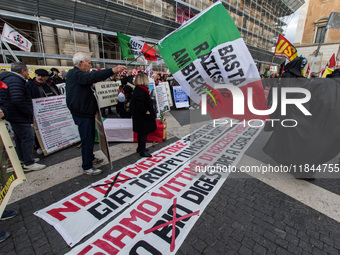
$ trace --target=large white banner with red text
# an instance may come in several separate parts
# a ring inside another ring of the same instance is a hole
[[[78,246],[69,254],[94,254],[100,251],[104,254],[110,254],[107,249],[127,254],[134,249],[137,243],[150,244],[158,251],[168,253],[175,252],[199,216],[190,215],[198,210],[202,212],[224,181],[219,173],[210,174],[205,171],[204,167],[211,166],[235,166],[245,151],[258,134],[260,129],[239,125],[231,127],[224,125],[216,125],[210,124],[166,147],[154,153],[153,157],[139,160],[136,164],[128,166],[100,181],[46,208],[34,213],[55,227],[69,245],[73,246],[88,234],[107,221],[111,219],[107,226],[84,244]],[[181,229],[176,230],[176,241],[167,229],[172,229],[171,222],[167,225],[157,226],[176,203],[180,215],[187,211],[191,218],[180,219],[176,216],[175,221],[181,221]],[[111,218],[127,206],[130,206],[122,215],[112,221]],[[182,235],[177,236],[178,230]],[[228,173],[222,177],[227,177]],[[186,224],[187,220],[191,224]]]

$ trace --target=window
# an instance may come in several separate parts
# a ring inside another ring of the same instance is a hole
[[[315,43],[323,43],[325,42],[326,34],[325,35],[326,26],[328,19],[328,17],[322,17],[314,22],[315,28],[314,44]]]
[[[323,43],[324,41],[324,36],[325,38],[324,32],[326,27],[318,27],[317,30],[316,36],[315,38],[315,42],[313,43],[321,43],[319,42]]]

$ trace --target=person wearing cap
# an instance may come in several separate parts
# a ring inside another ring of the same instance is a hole
[[[55,84],[54,82],[49,79],[49,73],[47,70],[43,69],[36,69],[35,72],[35,78],[29,80],[26,85],[27,85],[29,91],[32,99],[44,97],[47,97],[60,95],[60,92],[58,88]]]
[[[34,132],[32,124],[33,124],[33,108],[32,99],[26,85],[26,80],[29,76],[27,66],[23,63],[17,62],[11,64],[11,72],[7,72],[0,74],[0,81],[6,84],[6,88],[0,89],[0,97],[7,111],[6,120],[10,122],[14,133],[17,154],[21,162],[23,162],[23,171],[41,170],[47,167],[41,164],[35,163],[39,160],[33,158],[33,154]]]
[[[51,80],[56,84],[64,83],[65,81],[60,77],[59,73],[60,73],[58,69],[53,67],[53,68],[50,69],[52,73],[51,74]]]
[[[26,84],[26,85],[30,94],[32,99],[40,98],[45,97],[56,96],[61,94],[58,88],[55,84],[50,78],[49,80],[49,73],[47,70],[43,69],[36,69],[35,72],[35,78],[31,79],[30,78]],[[35,138],[34,149],[36,150],[37,154],[42,154],[42,150],[39,145],[39,143],[36,137]]]
[[[68,71],[66,81],[66,102],[75,123],[78,127],[79,132],[82,145],[81,147],[82,159],[82,167],[84,171],[84,174],[91,175],[98,175],[103,171],[92,166],[95,164],[101,163],[102,160],[95,158],[93,153],[95,133],[95,116],[98,110],[98,107],[94,92],[93,84],[105,80],[114,74],[122,71],[126,69],[126,66],[119,65],[113,68],[105,69],[99,71],[91,72],[92,65],[90,56],[87,53],[79,52],[73,55],[73,60],[74,68]]]

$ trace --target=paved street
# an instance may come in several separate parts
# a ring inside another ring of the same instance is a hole
[[[318,178],[313,182],[297,180],[287,175],[275,175],[265,179],[263,175],[240,174],[232,173],[212,200],[193,228],[176,254],[312,254],[340,254],[340,178]],[[34,254],[64,254],[71,249],[55,229],[43,220],[37,217],[33,213],[63,198],[112,173],[108,164],[103,165],[104,174],[97,176],[86,176],[81,174],[80,161],[80,151],[76,145],[41,159],[42,163],[47,164],[48,168],[39,172],[26,173],[28,181],[16,188],[7,208],[19,210],[19,215],[12,219],[0,222],[0,229],[11,232],[11,237],[0,245],[0,254],[6,255],[17,254],[29,255]],[[166,115],[168,123],[168,139],[164,142],[156,145],[148,144],[151,153],[174,142],[194,129],[208,122],[209,118],[198,119],[197,111],[183,110],[174,110]],[[271,133],[261,132],[237,166],[246,165],[277,164],[261,151]],[[110,143],[110,151],[113,156],[113,165],[116,170],[133,163],[140,159],[139,155],[135,153],[136,144],[128,143]],[[82,241],[86,240],[95,234],[99,228]],[[96,155],[104,156],[97,150]],[[336,158],[330,163],[338,163]]]

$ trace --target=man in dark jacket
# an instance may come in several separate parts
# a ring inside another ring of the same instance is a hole
[[[36,69],[35,72],[35,78],[28,81],[26,85],[27,85],[29,91],[32,98],[32,99],[44,97],[55,96],[60,95],[60,92],[58,88],[53,81],[48,79],[49,78],[49,74],[47,70],[43,69]]]
[[[126,74],[124,75],[123,76],[121,81],[122,83],[122,85],[126,85],[128,83],[134,84],[133,81],[134,81],[134,77],[132,73],[132,70],[128,70]]]
[[[92,66],[90,60],[90,56],[83,52],[79,52],[74,55],[73,60],[74,68],[67,72],[66,87],[66,99],[67,105],[78,128],[82,144],[82,167],[84,171],[84,174],[93,175],[98,175],[103,171],[93,167],[93,163],[99,163],[100,159],[95,159],[93,152],[95,133],[95,115],[98,110],[96,99],[94,93],[93,84],[97,82],[104,81],[115,73],[123,71],[127,67],[120,65],[111,69],[106,69],[94,72],[90,72]]]
[[[35,163],[39,160],[33,158],[32,152],[34,139],[33,120],[33,109],[32,100],[26,86],[26,80],[29,76],[27,67],[23,62],[11,63],[11,72],[5,72],[0,75],[0,81],[6,84],[7,88],[0,90],[1,100],[3,100],[5,108],[7,109],[7,114],[6,118],[10,123],[14,132],[17,153],[19,158],[23,163],[23,167],[24,171],[41,170],[47,166]]]
[[[62,78],[61,78],[59,74],[60,74],[59,70],[56,68],[51,68],[51,73],[52,71],[51,78],[50,80],[56,84],[64,83],[66,81]],[[45,69],[41,69],[39,70],[43,70]]]

